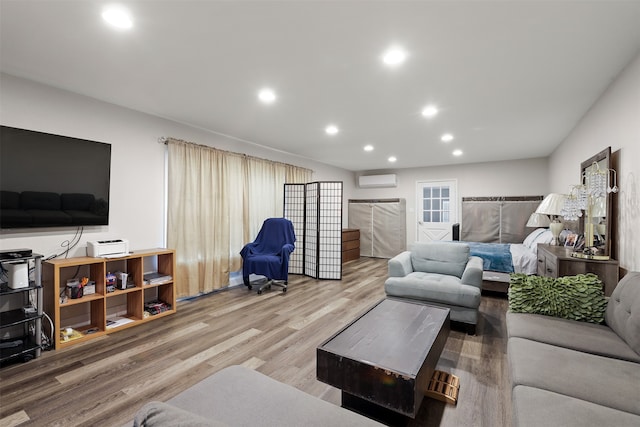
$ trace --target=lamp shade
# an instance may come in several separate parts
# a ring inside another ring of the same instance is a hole
[[[526,227],[534,227],[536,228],[541,227],[545,228],[549,226],[550,222],[550,221],[549,217],[543,214],[535,213],[535,212],[530,215],[528,222],[526,223]]]
[[[545,197],[536,210],[535,213],[540,214],[550,215],[557,216],[561,215],[565,202],[566,196],[563,194],[555,193],[551,193]]]

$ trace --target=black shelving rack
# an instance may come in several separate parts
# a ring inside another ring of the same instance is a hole
[[[28,268],[29,282],[28,286],[16,289],[10,288],[5,274],[0,282],[0,344],[0,364],[13,359],[21,359],[26,361],[39,357],[42,349],[43,290],[42,285],[42,255],[33,254],[30,256],[1,260],[2,268],[6,272],[6,264],[13,263],[27,263]],[[25,312],[22,308],[31,306],[35,307],[35,313]],[[34,300],[29,296],[35,294]]]

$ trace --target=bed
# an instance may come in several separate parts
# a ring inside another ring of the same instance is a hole
[[[554,239],[549,229],[543,228],[538,228],[532,232],[524,239],[523,243],[487,243],[462,241],[470,246],[470,255],[481,257],[483,260],[483,280],[490,282],[509,283],[511,273],[523,273],[529,275],[537,274],[537,244],[549,244]],[[499,286],[501,291],[504,286]]]

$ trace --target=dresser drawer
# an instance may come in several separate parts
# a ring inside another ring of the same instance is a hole
[[[559,277],[558,276],[558,272],[557,263],[555,258],[546,258],[545,263],[545,276],[555,278]]]
[[[545,264],[546,259],[545,256],[539,253],[537,257],[537,273],[535,273],[539,276],[546,276],[546,262]]]
[[[358,241],[359,243],[360,237],[360,230],[358,229],[343,229],[342,232],[342,242],[353,241]]]
[[[359,247],[354,249],[344,251],[343,249],[342,254],[342,262],[345,262],[357,259],[359,259],[360,255],[360,249]]]
[[[342,243],[342,250],[345,251],[351,250],[354,249],[358,249],[358,251],[360,247],[359,240],[350,240],[352,241],[347,241]]]

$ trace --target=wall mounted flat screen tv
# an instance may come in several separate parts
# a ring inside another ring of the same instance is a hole
[[[11,228],[100,226],[109,224],[109,201],[111,150],[110,144],[4,126],[0,126],[0,227],[4,229]]]

